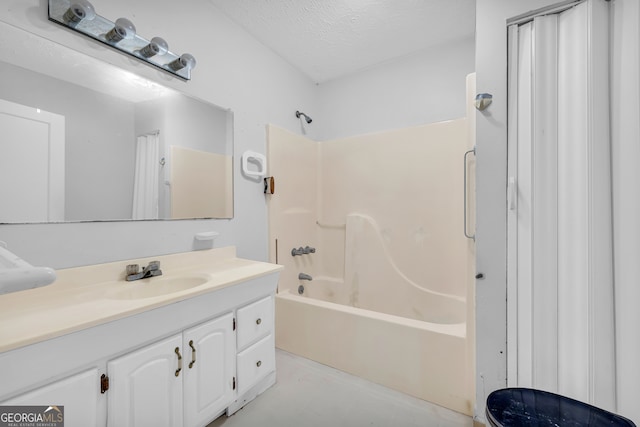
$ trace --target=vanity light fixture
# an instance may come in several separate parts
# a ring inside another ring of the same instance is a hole
[[[189,70],[195,68],[196,62],[195,58],[192,54],[185,53],[178,58],[168,64],[169,67],[175,71],[185,68]]]
[[[105,36],[106,40],[112,43],[117,43],[125,39],[133,39],[136,33],[136,29],[133,23],[129,20],[125,18],[118,18],[115,22],[114,26]]]
[[[149,58],[156,55],[160,56],[166,54],[168,51],[168,44],[163,38],[159,37],[153,37],[148,45],[143,48],[138,53],[145,58]]]
[[[85,0],[48,0],[48,8],[49,20],[82,34],[171,74],[184,80],[191,80],[191,71],[196,66],[196,61],[192,54],[186,54],[178,55],[169,51],[167,42],[162,37],[153,37],[150,41],[137,34],[135,26],[129,19],[120,18],[113,22],[97,14],[89,1]]]
[[[73,2],[70,6],[66,11],[63,16],[64,21],[70,25],[75,25],[83,20],[90,20],[94,19],[96,15],[95,10],[92,4],[85,0],[78,0]]]

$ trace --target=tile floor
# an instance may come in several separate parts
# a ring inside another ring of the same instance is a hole
[[[277,384],[268,390],[231,417],[224,415],[206,427],[329,427],[391,426],[396,427],[469,427],[473,425],[472,418],[395,391],[284,351],[276,350]]]

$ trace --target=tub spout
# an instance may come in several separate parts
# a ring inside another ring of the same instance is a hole
[[[309,275],[304,273],[299,273],[298,277],[300,281],[301,280],[306,280],[311,281],[312,279],[313,278]]]

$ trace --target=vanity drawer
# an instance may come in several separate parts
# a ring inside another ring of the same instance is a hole
[[[241,394],[252,387],[269,373],[275,370],[275,343],[272,333],[258,342],[238,354],[237,359],[238,393]]]
[[[273,312],[274,303],[273,298],[269,296],[237,310],[237,346],[238,350],[242,350],[247,346],[261,338],[271,333],[273,329],[273,321],[274,317]]]

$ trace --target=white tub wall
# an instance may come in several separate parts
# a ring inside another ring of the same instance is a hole
[[[318,271],[317,266],[318,254],[308,254],[297,256],[291,256],[291,249],[310,246],[320,251],[316,235],[318,156],[318,144],[307,138],[269,124],[267,128],[268,140],[268,174],[275,179],[275,194],[267,196],[269,212],[269,261],[285,266],[285,270],[281,273],[278,290],[296,292],[300,283],[308,284],[298,280],[298,273],[303,272],[314,277]]]
[[[465,118],[451,121],[318,143],[319,150],[314,151],[314,143],[309,139],[269,126],[269,173],[276,178],[276,194],[269,196],[271,226],[270,243],[272,250],[271,260],[275,262],[275,240],[278,239],[278,262],[292,267],[280,277],[281,289],[298,289],[298,272],[344,281],[357,292],[358,282],[363,286],[385,286],[385,292],[399,292],[412,283],[427,290],[466,298],[468,283],[468,244],[463,232],[463,187],[462,160],[467,147],[467,127]],[[308,245],[318,248],[315,254],[291,257],[290,249]],[[366,215],[370,220],[363,222],[351,221],[352,229],[346,230],[347,216],[352,214]],[[372,259],[378,259],[379,273],[367,264]],[[380,301],[373,306],[384,305],[385,293],[378,291]]]
[[[150,67],[52,23],[47,20],[47,2],[43,0],[13,0],[0,5],[0,20],[119,66],[220,106],[231,108],[234,112],[234,176],[235,216],[233,220],[186,220],[167,222],[116,222],[60,224],[0,225],[0,239],[7,242],[10,249],[32,264],[62,268],[132,258],[188,251],[195,249],[194,234],[201,231],[215,230],[221,233],[214,246],[237,245],[239,256],[260,260],[267,260],[267,224],[265,199],[262,193],[262,183],[247,180],[239,172],[240,155],[247,149],[266,153],[265,123],[274,123],[295,133],[301,133],[299,120],[295,118],[294,110],[315,111],[318,88],[312,81],[227,18],[207,0],[193,0],[186,9],[181,2],[164,2],[160,8],[155,1],[97,0],[92,1],[98,13],[112,19],[122,16],[131,18],[141,35],[149,37],[158,34],[168,40],[172,50],[191,52],[199,61],[190,82],[184,83]],[[307,135],[312,136],[318,127],[308,126]],[[177,26],[175,22],[189,22],[186,26]]]
[[[406,277],[419,286],[432,291],[467,298],[467,243],[462,231],[463,217],[463,184],[462,159],[467,147],[467,130],[465,118],[450,121],[329,141],[320,143],[321,176],[319,221],[328,224],[345,224],[348,215],[357,213],[371,217],[384,245],[358,244],[358,232],[370,234],[370,227],[348,234],[345,258],[346,281],[359,280],[362,286],[381,281],[384,286],[405,286],[402,279],[390,284],[381,277],[377,278],[375,270],[366,265],[366,261],[382,254],[376,253],[387,249],[382,266],[387,271],[393,262]],[[323,252],[333,252],[333,248],[326,247]],[[356,271],[351,268],[355,265],[361,265]],[[464,78],[459,84],[464,87]]]

